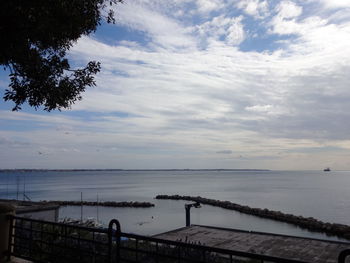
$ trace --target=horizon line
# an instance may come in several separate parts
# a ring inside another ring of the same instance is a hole
[[[56,169],[36,168],[12,168],[8,169],[0,169],[1,173],[3,171],[271,171],[270,169],[242,168],[172,168],[150,169],[121,169],[115,168],[97,169],[91,168],[93,169],[76,168],[72,169],[66,168],[68,169]]]

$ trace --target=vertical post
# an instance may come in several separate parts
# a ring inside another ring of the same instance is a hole
[[[14,239],[15,231],[14,227],[15,221],[13,217],[12,219],[12,215],[9,215],[8,218],[8,220],[10,220],[9,224],[10,224],[9,228],[8,237],[7,261],[11,261],[11,257],[12,253],[14,250],[14,245],[15,237]],[[2,262],[1,259],[0,262]]]
[[[44,251],[44,224],[40,224],[40,242],[39,240],[40,244],[40,250]],[[40,261],[43,257],[43,253],[39,253],[40,257],[39,255]],[[24,221],[22,220],[21,220],[22,222]]]
[[[113,225],[111,224],[112,222],[109,223],[108,232],[108,262],[111,263],[113,262],[112,254],[112,250],[113,244],[112,245],[113,239]]]
[[[9,174],[7,174],[6,183],[6,199],[9,199]]]
[[[19,198],[19,193],[20,189],[19,191],[20,183],[20,178],[18,174],[17,173],[16,179],[17,185],[16,200],[20,199]]]
[[[26,192],[25,185],[25,176],[23,173],[23,201],[25,201],[25,190]]]
[[[121,230],[120,226],[119,221],[116,221],[117,229],[116,233],[117,245],[116,258],[116,262],[119,263],[120,261],[120,252],[121,234]]]
[[[59,218],[59,208],[58,206],[55,210],[54,215],[54,219],[55,221],[53,222],[58,222]]]
[[[99,221],[99,197],[97,193],[97,224]]]
[[[136,262],[138,262],[138,245],[139,239],[136,239],[135,242],[136,256]]]
[[[83,195],[81,191],[81,220],[80,220],[82,224],[83,220]]]
[[[113,219],[109,222],[108,231],[108,253],[109,261],[110,263],[114,262],[113,259],[112,254],[113,242],[115,239],[116,243],[116,263],[119,263],[120,261],[120,253],[121,233],[121,227],[119,221],[115,219]],[[113,229],[114,224],[116,226],[116,230]]]
[[[185,204],[186,218],[186,227],[190,226],[191,222],[190,215],[190,209],[192,205],[188,204]]]
[[[10,260],[12,249],[11,242],[12,244],[13,230],[13,220],[14,220],[11,216],[15,215],[15,208],[11,205],[10,205],[2,203],[0,205],[0,263],[6,262]]]
[[[33,223],[34,222],[30,221],[30,233],[29,248],[29,252],[30,256],[33,256]]]

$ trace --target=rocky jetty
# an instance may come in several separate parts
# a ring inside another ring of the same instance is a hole
[[[293,224],[311,231],[323,232],[327,234],[334,235],[348,239],[350,239],[350,226],[342,224],[330,223],[324,222],[311,217],[295,216],[297,215],[283,213],[279,211],[275,211],[267,209],[256,208],[252,208],[248,206],[241,205],[228,201],[223,201],[212,199],[205,198],[198,196],[197,197],[191,196],[169,195],[158,195],[154,198],[158,199],[179,200],[198,202],[199,203],[223,208],[225,209],[234,210],[239,212],[256,216],[275,220],[288,223]]]
[[[126,201],[119,202],[113,201],[103,201],[99,202],[93,201],[62,201],[56,200],[28,201],[14,200],[4,199],[0,199],[0,202],[2,202],[19,206],[23,206],[44,205],[50,205],[71,206],[82,206],[80,205],[89,206],[95,206],[116,207],[123,207],[142,208],[146,208],[152,207],[156,206],[152,203],[148,202]]]
[[[116,207],[124,207],[143,208],[147,208],[156,206],[152,203],[148,202],[136,202],[130,201],[132,202],[123,201],[125,202],[106,201],[102,202],[80,201],[59,201],[55,200],[57,201],[41,201],[44,203],[50,203],[57,204],[63,206],[82,206],[80,205],[89,206],[95,206]]]

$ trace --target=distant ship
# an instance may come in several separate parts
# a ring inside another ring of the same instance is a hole
[[[328,172],[332,170],[328,167],[323,170],[323,171]]]

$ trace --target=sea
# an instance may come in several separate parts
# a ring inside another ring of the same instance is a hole
[[[83,206],[83,209],[75,206],[60,207],[60,219],[69,218],[77,219],[84,218],[94,218],[106,226],[111,219],[119,219],[123,232],[147,235],[152,235],[180,228],[185,226],[185,201],[163,200],[153,199],[158,194],[199,196],[214,199],[228,201],[252,207],[262,208],[315,218],[326,222],[346,224],[350,225],[350,171],[267,171],[247,170],[243,171],[223,170],[110,170],[51,171],[25,171],[15,170],[0,172],[0,199],[17,199],[21,200],[29,198],[34,201],[47,200],[69,200],[80,201],[82,195],[84,201],[145,201],[154,203],[156,207],[148,208],[119,208]],[[334,236],[330,236],[323,233],[313,232],[285,223],[206,205],[202,205],[202,208],[191,208],[191,223],[195,224],[264,232],[333,240],[343,240]]]

